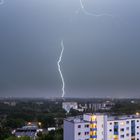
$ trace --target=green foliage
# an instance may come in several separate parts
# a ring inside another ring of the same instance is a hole
[[[127,114],[125,115],[135,114],[135,113],[140,111],[140,104],[133,104],[129,102],[120,102],[116,103],[116,105],[110,110],[111,114],[112,112],[116,114],[114,115],[122,115]]]
[[[0,128],[0,140],[4,140],[4,139],[9,137],[11,133],[9,129],[7,128]]]
[[[12,119],[7,119],[7,121],[5,123],[5,127],[9,127],[13,129],[16,128],[23,126],[25,122],[23,121],[25,120],[19,119],[14,119],[10,118]]]
[[[81,114],[78,110],[72,109],[71,109],[69,113],[70,116],[76,116]]]
[[[43,116],[39,116],[38,119],[39,122],[42,122],[42,127],[47,128],[45,127],[50,127],[55,126],[55,121],[53,116],[49,115],[41,115]]]
[[[55,131],[51,131],[47,134],[43,134],[35,140],[63,140],[63,129],[59,129]]]
[[[4,140],[31,140],[31,138],[29,137],[21,137],[19,138],[12,136]]]

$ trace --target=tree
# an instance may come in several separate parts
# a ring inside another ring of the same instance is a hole
[[[55,131],[51,131],[47,134],[43,134],[39,136],[38,137],[36,140],[63,140],[63,129],[59,129]]]
[[[4,140],[31,140],[31,138],[29,137],[25,137],[27,136],[23,137],[20,137],[20,138],[12,136]]]
[[[21,119],[7,119],[7,121],[5,123],[5,127],[9,127],[13,129],[16,128],[20,127],[24,125],[24,121]]]
[[[4,140],[5,138],[9,137],[11,133],[9,129],[7,128],[0,128],[0,140]]]

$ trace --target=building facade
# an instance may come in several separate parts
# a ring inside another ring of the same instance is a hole
[[[73,109],[77,110],[78,109],[78,105],[77,102],[64,102],[62,103],[62,107],[68,114],[70,110]]]
[[[108,116],[103,114],[84,114],[83,116],[71,117],[64,120],[64,140],[140,140],[140,116],[138,115],[125,116],[117,117]]]

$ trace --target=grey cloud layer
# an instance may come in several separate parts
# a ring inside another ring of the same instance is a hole
[[[123,0],[99,0],[97,1],[83,0],[83,4],[90,13],[107,13],[113,15],[114,18],[108,17],[92,17],[84,15],[80,9],[80,1],[76,0],[19,0],[6,0],[4,5],[0,5],[0,96],[23,96],[22,92],[26,96],[61,96],[61,80],[57,68],[57,62],[61,48],[61,39],[64,39],[65,50],[62,62],[62,69],[66,84],[66,92],[67,96],[84,96],[84,92],[89,92],[85,95],[92,96],[116,96],[117,93],[123,96],[131,96],[132,94],[139,97],[140,73],[140,54],[140,38],[140,8],[139,10],[140,1],[127,0],[121,1]],[[74,12],[79,9],[78,13]]]

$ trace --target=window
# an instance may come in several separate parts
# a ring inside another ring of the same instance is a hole
[[[102,130],[102,135],[104,135],[104,132]]]
[[[126,130],[129,130],[129,127],[126,127]]]
[[[81,135],[81,132],[78,132],[78,135]]]
[[[88,135],[89,133],[90,132],[85,132],[85,135]]]
[[[119,130],[123,132],[124,130],[124,128],[122,128]]]
[[[126,124],[129,124],[129,121],[126,121]]]
[[[81,128],[81,125],[78,125],[78,128]]]
[[[85,128],[89,128],[89,127],[88,123],[86,126],[85,124]]]
[[[129,134],[129,133],[127,133],[126,135],[128,138]]]

